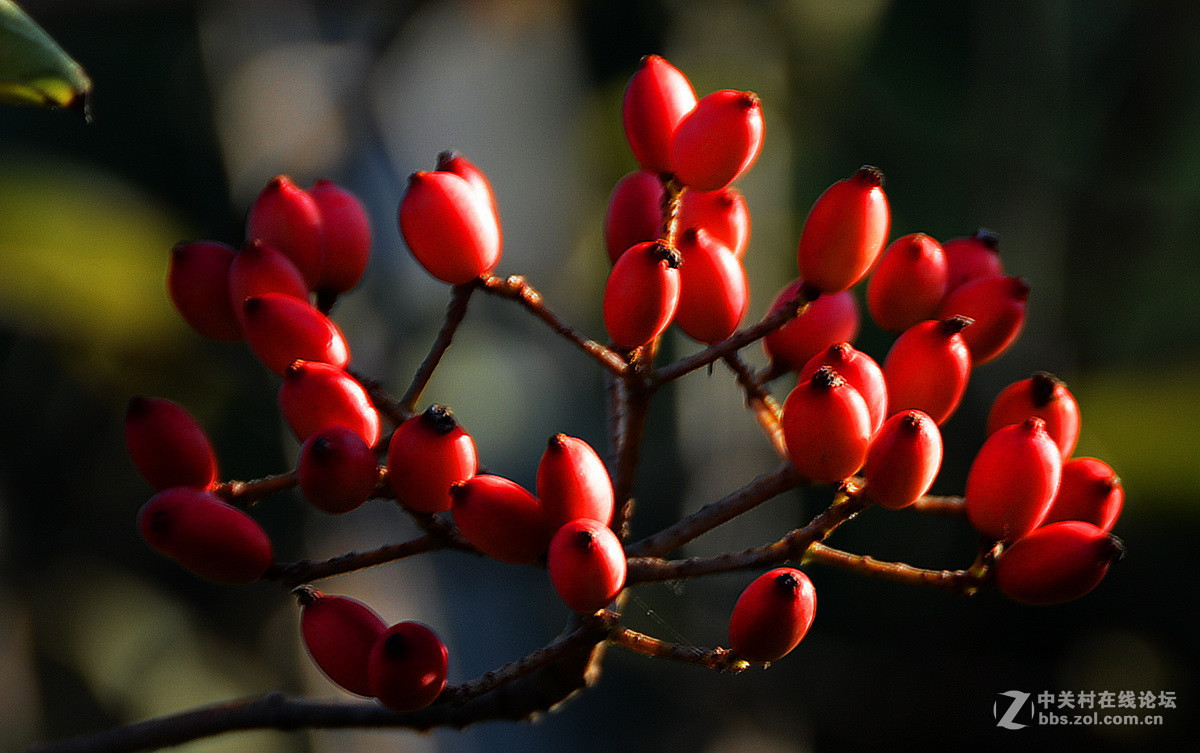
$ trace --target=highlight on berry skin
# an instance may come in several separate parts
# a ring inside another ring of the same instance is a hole
[[[781,659],[797,647],[810,629],[815,617],[816,603],[816,591],[810,579],[800,570],[785,567],[776,569],[762,575],[749,584],[739,597],[732,611],[728,629],[730,646],[737,655],[751,662],[772,662]]]

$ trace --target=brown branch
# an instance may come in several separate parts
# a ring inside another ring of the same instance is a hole
[[[980,578],[970,570],[934,570],[915,567],[905,563],[880,561],[868,555],[857,555],[832,548],[820,542],[812,542],[803,556],[803,562],[832,566],[871,577],[910,585],[929,586],[950,591],[962,595],[970,595],[979,589]]]
[[[416,412],[416,404],[439,364],[443,356],[450,346],[457,330],[466,315],[471,297],[476,287],[476,281],[454,286],[443,324],[429,352],[420,365],[408,389],[399,401],[399,405],[411,414]]]
[[[389,394],[379,381],[348,369],[347,373],[359,383],[367,393],[377,411],[388,419],[393,425],[397,426],[413,416],[413,411],[407,408]]]
[[[610,409],[615,416],[613,442],[613,481],[616,504],[612,527],[623,540],[628,536],[628,528],[633,512],[633,490],[649,408],[651,395],[645,376],[657,345],[655,341],[631,352],[627,371],[618,378],[616,387],[610,398],[615,402]]]
[[[290,588],[316,580],[363,569],[433,551],[450,548],[463,549],[439,537],[427,535],[405,542],[388,545],[362,552],[350,552],[325,560],[303,560],[291,562],[276,562],[269,567],[263,577],[268,580],[279,581],[286,587]]]
[[[220,484],[213,488],[212,492],[230,504],[245,508],[250,508],[266,497],[295,487],[298,482],[296,471],[289,472],[268,476],[258,479],[247,481],[231,480]]]
[[[706,668],[725,672],[738,673],[750,668],[751,664],[738,656],[731,650],[719,647],[704,649],[672,643],[626,628],[619,628],[613,632],[608,639],[610,644],[637,653],[652,657],[669,659],[701,666]]]
[[[746,395],[747,405],[754,413],[757,420],[780,458],[786,460],[788,455],[781,423],[782,410],[779,404],[758,379],[748,364],[736,352],[725,356],[723,360],[735,374]]]
[[[947,517],[961,518],[966,516],[965,500],[961,497],[955,496],[938,496],[928,495],[918,499],[915,503],[907,508],[924,513]]]

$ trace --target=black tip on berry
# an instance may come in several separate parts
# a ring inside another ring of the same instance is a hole
[[[852,347],[848,342],[843,341],[829,346],[826,352],[826,356],[832,360],[841,362],[845,362],[849,359]]]
[[[317,458],[322,459],[331,456],[334,452],[334,444],[328,437],[322,436],[315,437],[310,447],[310,452]]]
[[[821,389],[830,389],[842,386],[846,384],[845,379],[838,374],[831,366],[826,365],[819,368],[813,375],[810,381],[814,387]]]
[[[975,322],[973,318],[961,315],[955,315],[939,322],[939,329],[944,335],[948,337],[961,332],[961,331]]]
[[[1028,283],[1024,278],[1018,277],[1009,277],[1011,290],[1011,294],[1014,300],[1023,301],[1027,300],[1031,289]]]
[[[926,414],[915,410],[911,410],[905,412],[900,420],[900,425],[902,429],[911,432],[915,432],[919,430],[928,418]]]
[[[688,227],[679,234],[680,241],[689,244],[697,244],[698,239],[701,228],[695,227]]]
[[[302,359],[295,359],[285,370],[284,377],[295,377],[300,375],[303,371],[308,362]]]
[[[245,299],[243,303],[243,313],[252,318],[262,307],[262,298],[259,296],[250,296]]]
[[[445,405],[435,404],[428,407],[421,415],[421,419],[427,427],[439,434],[445,435],[457,428],[458,424],[450,409]]]
[[[1118,562],[1124,559],[1127,554],[1127,548],[1123,541],[1118,537],[1110,533],[1106,537],[1101,544],[1102,548],[1100,554],[1101,559],[1111,562]]]
[[[581,550],[589,550],[595,546],[595,536],[591,530],[585,528],[577,531],[574,536],[574,542],[576,547]]]
[[[753,92],[743,92],[739,102],[744,109],[748,110],[756,108],[761,106],[761,101],[759,96]]]
[[[665,261],[670,268],[677,269],[681,267],[683,262],[682,256],[677,249],[672,246],[662,242],[656,242],[652,247],[651,252],[655,258],[661,261]]]
[[[878,187],[883,187],[884,183],[884,174],[879,168],[871,165],[863,165],[854,174],[853,179],[871,186]]]
[[[1065,387],[1065,383],[1054,375],[1044,371],[1034,372],[1030,379],[1030,391],[1033,404],[1038,407],[1044,407],[1056,399],[1056,394],[1059,387]]]
[[[787,597],[794,597],[800,588],[800,581],[793,572],[785,572],[776,576],[774,580],[774,584],[778,591]]]
[[[995,253],[999,253],[999,236],[993,231],[987,228],[979,228],[969,237],[986,248]]]
[[[459,481],[451,485],[449,489],[449,493],[454,502],[458,502],[465,498],[468,493],[468,481]]]
[[[310,585],[302,585],[292,589],[292,594],[297,600],[299,606],[304,607],[314,603],[323,596],[322,592],[318,590]]]
[[[409,642],[404,635],[398,632],[394,632],[383,639],[382,649],[390,658],[399,658],[404,656],[409,650]]]
[[[547,446],[548,450],[560,451],[565,449],[568,436],[562,433],[559,433],[552,436],[548,439]]]

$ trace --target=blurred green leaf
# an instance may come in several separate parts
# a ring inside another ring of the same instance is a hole
[[[86,114],[86,97],[91,87],[90,80],[82,68],[40,27],[11,0],[0,0],[0,103],[37,105],[49,107],[64,107],[81,110]]]

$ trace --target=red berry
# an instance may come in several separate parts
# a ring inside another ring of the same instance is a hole
[[[689,188],[701,191],[717,191],[735,181],[751,167],[761,151],[764,135],[764,125],[760,100],[754,93],[722,89],[699,100],[694,108],[679,123],[672,138],[670,150],[671,167],[679,181]]]
[[[419,171],[412,174],[398,212],[399,224],[404,240],[419,263],[434,277],[449,284],[463,284],[491,271],[499,262],[501,254],[501,231],[496,217],[487,201],[471,183],[455,173]]]
[[[577,612],[591,614],[604,607],[614,599],[624,586],[627,568],[625,552],[618,537],[604,523],[589,519],[577,519],[560,527],[550,542],[547,563],[549,575],[554,588],[564,603]]]
[[[371,498],[379,477],[379,470],[374,453],[359,434],[343,426],[333,426],[314,433],[305,440],[300,449],[298,465],[298,485],[310,503],[327,513],[340,514],[355,509]]]
[[[279,397],[282,414],[298,440],[302,442],[315,432],[334,426],[343,426],[359,434],[370,447],[378,442],[380,431],[379,417],[363,387],[352,377],[340,368],[328,364],[312,361],[296,360],[285,371]]]
[[[750,237],[751,223],[749,211],[745,198],[738,189],[731,186],[712,192],[689,190],[685,192],[681,201],[678,223],[680,228],[702,227],[719,242],[726,246],[740,259],[744,254]]]
[[[1046,430],[1059,447],[1064,460],[1069,458],[1075,447],[1079,435],[1081,421],[1078,403],[1062,381],[1048,372],[1037,372],[1032,377],[1007,386],[997,397],[993,403],[987,421],[987,431],[990,435],[1007,424],[1018,423],[1031,416],[1042,418],[1046,423]]]
[[[237,341],[241,339],[241,330],[235,314],[229,305],[229,270],[234,261],[235,251],[225,244],[209,241],[179,243],[173,248],[167,281],[170,298],[182,317],[191,327],[204,336],[221,341]]]
[[[678,305],[680,293],[680,254],[674,249],[656,242],[646,242],[631,247],[618,259],[610,273],[605,287],[603,303],[603,316],[606,328],[614,344],[621,349],[638,347],[661,335],[669,325]]]
[[[973,365],[978,365],[994,358],[1015,341],[1024,323],[1029,287],[1022,278],[994,275],[973,279],[949,293],[940,308],[940,318],[960,315],[974,319],[974,324],[962,334],[971,355]]]
[[[452,515],[463,537],[483,553],[500,561],[518,564],[530,563],[538,559],[546,550],[552,531],[548,530],[541,503],[519,484],[503,477],[485,474],[475,476],[451,487],[453,502]]]
[[[364,206],[352,192],[329,180],[320,179],[307,191],[318,207],[322,233],[322,262],[320,278],[315,286],[315,290],[336,294],[346,293],[357,285],[365,271],[369,260],[371,245],[371,225]]]
[[[811,378],[799,382],[784,401],[781,423],[788,453],[793,464],[802,475],[814,482],[837,482],[849,477],[862,467],[870,442],[872,421],[863,397],[829,366],[818,368]]]
[[[244,317],[244,303],[247,298],[272,293],[286,295],[308,303],[308,287],[300,272],[287,256],[280,251],[259,240],[254,240],[247,243],[238,253],[229,270],[228,277],[228,301],[240,324]]]
[[[537,491],[547,525],[553,529],[579,518],[591,519],[606,525],[610,523],[614,509],[614,492],[610,476],[603,462],[593,448],[584,440],[557,433],[550,438],[539,464],[537,474]]]
[[[802,381],[810,378],[822,366],[828,366],[832,368],[861,394],[866,402],[871,419],[871,430],[872,436],[877,432],[887,416],[888,397],[886,383],[881,367],[868,355],[855,349],[848,342],[841,342],[830,346],[810,359],[798,373],[798,379]]]
[[[896,509],[908,506],[928,492],[940,469],[943,457],[943,442],[938,426],[927,414],[916,410],[909,410],[890,416],[872,441],[863,469],[863,475],[867,480],[866,492],[872,500],[884,507]]]
[[[904,332],[893,344],[885,358],[883,369],[888,390],[890,412],[895,413],[911,409],[922,410],[940,425],[954,412],[964,395],[969,378],[971,366],[970,354],[960,333],[971,324],[971,320],[964,317],[954,317],[941,321],[929,320],[915,325]]]
[[[659,237],[662,227],[662,211],[663,185],[656,174],[641,169],[624,176],[613,188],[604,220],[604,236],[610,260],[613,264],[629,248],[639,243],[653,241]]]
[[[442,691],[446,682],[448,657],[445,645],[431,629],[420,623],[410,621],[396,624],[381,635],[372,649],[368,661],[368,676],[371,695],[375,696],[387,707],[400,712],[416,711],[430,705]]]
[[[259,359],[273,372],[282,375],[293,361],[301,359],[326,363],[344,369],[350,359],[349,347],[340,329],[327,317],[306,301],[275,292],[247,298],[243,305],[243,324],[246,340]]]
[[[1087,522],[1063,521],[1044,526],[1019,539],[1001,553],[996,562],[994,570],[997,588],[1007,597],[1018,602],[1035,605],[1057,604],[1077,599],[1094,589],[1104,577],[1113,561],[1120,559],[1124,553],[1124,546],[1118,538]]]
[[[1120,479],[1109,465],[1095,458],[1082,457],[1071,459],[1063,464],[1061,482],[1043,525],[1061,521],[1074,520],[1089,522],[1107,533],[1113,527],[1121,512],[1124,500],[1124,490]]]
[[[737,329],[749,305],[749,287],[746,273],[739,259],[728,249],[702,228],[689,228],[679,235],[677,248],[682,258],[680,270],[680,294],[674,321],[688,336],[702,343],[711,344],[727,338]]]
[[[327,595],[310,587],[303,587],[296,592],[301,605],[300,627],[304,643],[313,661],[331,681],[350,692],[364,696],[371,696],[368,674],[369,661],[373,648],[388,628],[383,619],[368,606],[357,600],[343,596]]]
[[[696,105],[697,99],[693,88],[685,75],[660,56],[648,55],[642,59],[639,67],[629,81],[623,98],[622,115],[626,137],[636,159],[644,169],[653,173],[663,173],[672,171],[670,149],[672,138],[680,122]]]
[[[441,172],[449,172],[460,176],[473,188],[477,195],[484,199],[496,221],[497,227],[501,227],[498,205],[490,182],[483,171],[461,154],[451,151],[447,151],[438,154],[436,169]]]
[[[128,403],[124,425],[125,442],[131,459],[143,477],[157,490],[180,486],[206,489],[211,488],[218,480],[218,464],[211,442],[201,426],[186,410],[171,401],[155,398],[134,397]]]
[[[260,240],[284,253],[300,271],[309,289],[313,289],[321,279],[323,264],[323,245],[321,214],[318,204],[310,194],[299,187],[287,175],[280,175],[270,181],[257,198],[249,213],[247,224],[247,240]]]
[[[741,594],[732,611],[729,626],[729,638],[731,647],[736,654],[750,662],[767,662],[776,661],[792,651],[806,635],[815,617],[816,601],[815,589],[809,578],[801,571],[791,568],[778,568],[758,577]]]
[[[471,436],[462,429],[448,408],[441,405],[432,405],[421,414],[408,419],[397,428],[390,440],[387,459],[388,482],[397,500],[410,509],[431,514],[450,509],[452,502],[450,491],[451,485],[468,480],[477,473],[478,465],[476,447]]]
[[[833,293],[848,289],[868,274],[886,244],[890,223],[890,209],[883,187],[883,174],[877,167],[863,166],[852,176],[831,185],[815,202],[804,224],[798,246],[798,263],[800,276],[822,292]]]
[[[763,338],[763,346],[775,369],[795,372],[800,370],[809,360],[829,346],[842,342],[853,342],[859,332],[860,320],[857,305],[851,293],[844,291],[840,293],[820,295],[797,317]],[[794,298],[804,284],[800,279],[786,286],[777,296],[770,309],[770,314],[778,311]]]
[[[1044,421],[1035,417],[1018,424],[1006,426],[988,437],[972,462],[966,483],[965,498],[966,509],[971,523],[980,533],[994,540],[1010,540],[1022,537],[1040,525],[1046,516],[1060,483],[1062,463],[1058,448],[1046,432]]]
[[[270,540],[257,522],[243,511],[226,503],[212,493],[196,488],[177,487],[158,492],[140,510],[137,523],[141,535],[155,550],[175,560],[198,576],[215,582],[233,585],[247,584],[258,580],[272,563],[273,555]]]
[[[949,240],[943,246],[946,257],[947,269],[947,293],[951,292],[967,282],[978,277],[1003,274],[1002,263],[998,253],[999,245],[998,235],[987,229],[981,228],[968,237]]]
[[[940,244],[928,235],[917,233],[904,236],[892,242],[886,249],[868,281],[867,296],[868,309],[875,322],[882,328],[892,332],[900,332],[924,320],[935,318],[947,288],[947,266],[945,254]]]

